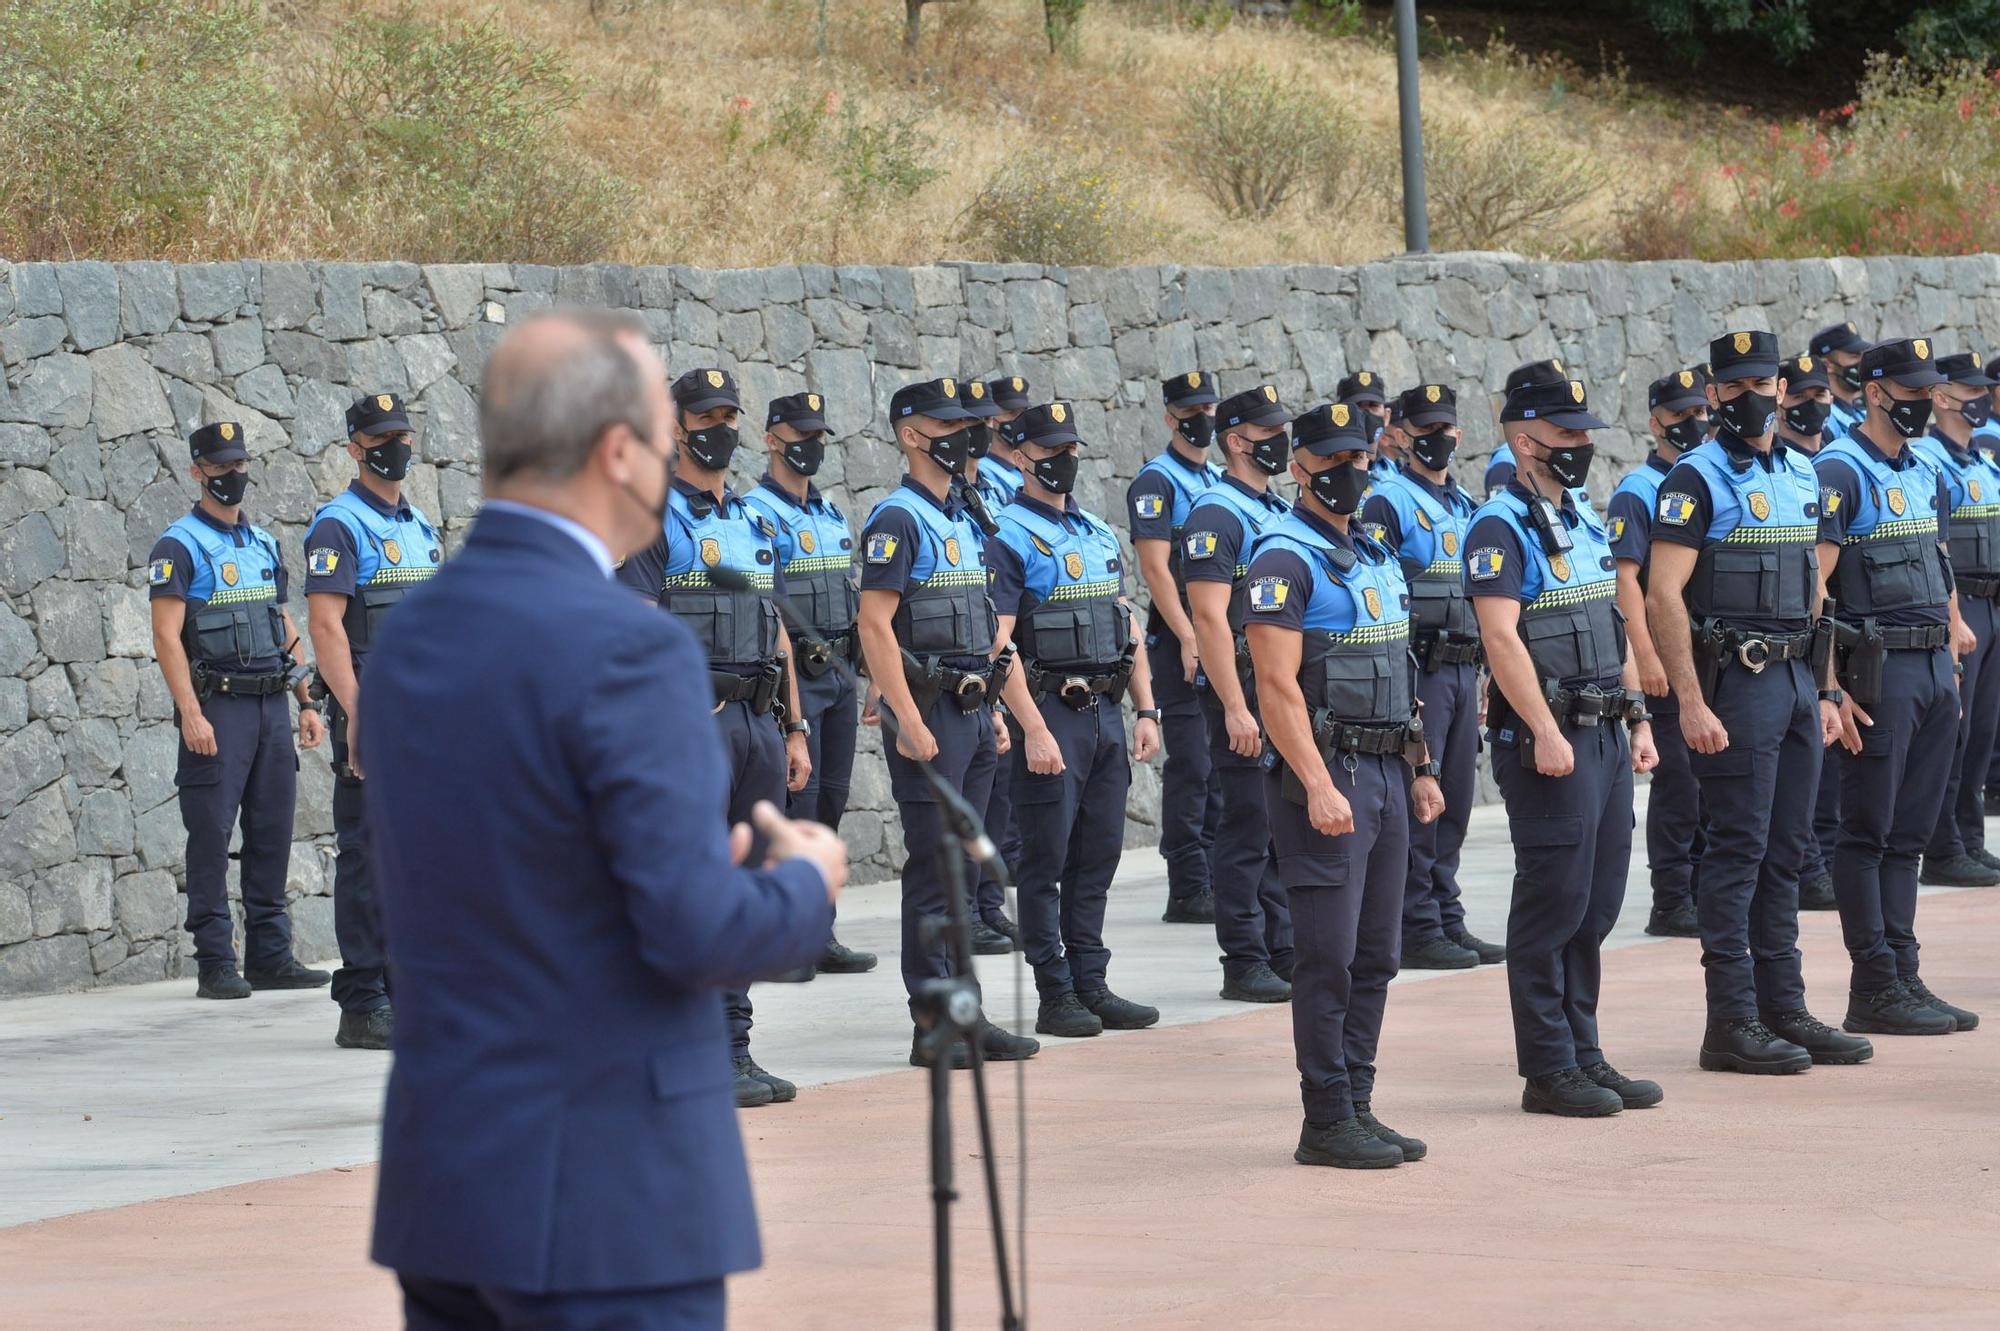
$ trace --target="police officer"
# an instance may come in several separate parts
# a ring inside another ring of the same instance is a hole
[[[864,528],[859,630],[870,676],[897,727],[897,739],[884,750],[908,852],[902,875],[902,973],[912,996],[923,982],[951,973],[941,922],[948,912],[949,859],[962,851],[948,832],[918,761],[928,761],[977,809],[986,807],[996,763],[990,700],[996,627],[988,594],[984,535],[955,499],[951,482],[965,471],[973,417],[959,404],[956,380],[944,377],[903,387],[890,400],[890,421],[909,468],[901,484],[876,506]],[[986,1060],[1030,1058],[1040,1044],[982,1019],[978,1037]],[[913,1038],[911,1063],[923,1067],[930,1061],[920,1038]],[[969,1051],[961,1044],[952,1052],[955,1066],[969,1063]]]
[[[1377,445],[1391,415],[1385,388],[1378,374],[1370,370],[1362,369],[1342,378],[1336,385],[1335,401],[1357,412],[1365,434],[1372,448]],[[1375,473],[1376,463],[1371,461],[1371,475]]]
[[[995,444],[1007,451],[1007,458],[1016,458],[1011,443],[999,440],[1020,410],[1000,408],[990,385],[976,379],[959,382],[958,402],[974,418],[967,424],[971,434],[965,475],[956,482],[957,496],[989,539],[997,529],[997,516],[1021,489],[1021,473],[1011,461],[991,455]],[[998,764],[982,822],[1013,879],[1017,881],[1023,843],[1012,807],[1011,782],[1006,776],[1011,736],[1004,722],[1005,705],[995,698],[993,730]],[[997,955],[1012,952],[1019,930],[1005,912],[1005,886],[989,865],[980,864],[967,902],[971,913],[972,947],[975,955]],[[1025,394],[1026,381],[1017,376],[997,383],[1013,394]]]
[[[1859,425],[1865,414],[1860,360],[1870,344],[1860,336],[1854,323],[1842,321],[1817,331],[1808,342],[1808,353],[1827,365],[1830,395],[1830,417],[1824,428],[1824,442],[1831,442]]]
[[[1781,361],[1780,377],[1784,385],[1776,428],[1778,439],[1790,450],[1810,459],[1824,445],[1832,403],[1828,360],[1809,352]],[[1800,872],[1799,910],[1834,910],[1836,906],[1830,867],[1838,831],[1839,758],[1843,750],[1837,743],[1823,750],[1821,773],[1813,811],[1813,835],[1807,840]]]
[[[287,611],[287,574],[273,536],[248,522],[241,509],[250,474],[241,425],[226,421],[202,426],[190,435],[191,475],[201,493],[196,507],[169,526],[149,555],[148,574],[153,644],[181,732],[176,781],[186,837],[187,930],[194,942],[199,998],[247,998],[255,989],[307,989],[329,983],[329,972],[304,967],[293,957],[285,888],[291,852],[297,762],[284,693],[290,689],[300,701],[299,744],[310,750],[324,734],[320,714],[307,695],[305,672],[292,664],[297,635]],[[245,971],[239,975],[225,880],[232,837],[240,821],[243,838],[239,859],[245,922]]]
[[[1102,937],[1107,894],[1120,857],[1132,759],[1147,761],[1159,749],[1159,713],[1153,708],[1146,664],[1139,656],[1137,616],[1125,600],[1122,561],[1115,531],[1073,501],[1080,441],[1071,404],[1058,401],[1032,408],[1013,422],[1015,445],[1025,465],[1023,489],[999,517],[1000,530],[987,545],[998,638],[1016,643],[1020,656],[1003,687],[1020,734],[1008,767],[1023,846],[1020,885],[1022,943],[1040,995],[1036,1032],[1067,1037],[1095,1036],[1105,1029],[1140,1029],[1158,1022],[1159,1009],[1119,997],[1105,979],[1111,952]],[[1129,753],[1119,703],[1129,686],[1138,713]]]
[[[1503,399],[1524,385],[1567,383],[1568,377],[1560,358],[1552,358],[1524,363],[1508,373],[1503,385]],[[1512,480],[1515,470],[1515,462],[1510,444],[1503,439],[1490,458],[1483,479],[1485,491],[1489,498]]]
[[[851,679],[833,663],[860,659],[854,624],[858,605],[853,537],[841,508],[819,491],[813,480],[823,464],[829,431],[820,394],[807,392],[774,398],[767,406],[764,442],[769,458],[764,476],[742,501],[774,534],[778,570],[789,598],[806,620],[786,625],[797,654],[793,661],[799,710],[791,719],[803,725],[810,770],[803,785],[788,793],[787,812],[793,818],[817,822],[837,831],[847,805],[858,731],[859,706]],[[865,973],[877,965],[875,954],[850,949],[831,936],[814,970],[830,973]]]
[[[1282,1002],[1290,998],[1295,949],[1288,900],[1271,843],[1262,776],[1263,735],[1254,711],[1256,695],[1243,635],[1242,585],[1253,538],[1290,512],[1290,504],[1271,491],[1271,479],[1290,467],[1289,415],[1270,385],[1260,385],[1219,403],[1217,414],[1226,471],[1223,480],[1193,505],[1183,534],[1180,567],[1202,660],[1213,663],[1202,698],[1212,763],[1222,788],[1222,814],[1212,857],[1217,937],[1223,970],[1222,999],[1247,1002]]]
[[[1619,481],[1607,505],[1609,542],[1617,564],[1618,599],[1639,679],[1652,713],[1652,729],[1659,760],[1650,782],[1646,829],[1647,852],[1653,900],[1645,932],[1657,936],[1700,937],[1694,906],[1694,888],[1701,846],[1700,794],[1678,726],[1678,708],[1646,623],[1645,600],[1653,523],[1660,485],[1679,457],[1705,442],[1709,416],[1705,374],[1691,366],[1656,380],[1648,388],[1648,430],[1654,445],[1646,460]]]
[[[1439,764],[1445,811],[1437,821],[1411,829],[1409,868],[1403,910],[1401,965],[1413,969],[1454,969],[1504,961],[1505,948],[1474,936],[1467,928],[1456,874],[1477,786],[1479,706],[1476,696],[1479,652],[1477,619],[1464,594],[1463,543],[1475,503],[1457,485],[1448,470],[1461,438],[1454,393],[1448,385],[1427,382],[1400,394],[1394,408],[1407,442],[1407,458],[1388,478],[1378,477],[1361,515],[1369,536],[1398,556],[1410,592],[1412,647],[1419,668],[1416,687],[1427,745]]]
[[[1832,625],[1818,626],[1818,582],[1813,554],[1818,528],[1817,486],[1809,461],[1775,442],[1775,424],[1782,392],[1775,335],[1743,330],[1716,338],[1710,348],[1710,408],[1718,424],[1714,438],[1682,458],[1663,481],[1657,502],[1647,598],[1648,626],[1680,707],[1680,726],[1708,820],[1699,900],[1708,1019],[1698,1059],[1703,1069],[1765,1074],[1804,1072],[1814,1063],[1854,1064],[1873,1056],[1871,1044],[1818,1022],[1807,1009],[1797,934],[1797,887],[1823,748],[1840,737],[1839,709],[1821,691],[1831,659]]]
[[[1926,338],[1879,342],[1863,353],[1859,366],[1866,412],[1861,424],[1823,449],[1814,462],[1821,495],[1818,555],[1821,584],[1836,601],[1840,632],[1840,688],[1831,692],[1842,712],[1841,829],[1833,868],[1843,932],[1853,967],[1845,1028],[1852,1032],[1909,1035],[1943,1034],[1976,1024],[1976,1015],[1937,999],[1920,977],[1915,927],[1919,856],[1935,827],[1953,755],[1960,703],[1952,660],[1973,646],[1958,611],[1946,545],[1950,504],[1943,471],[1912,443],[1931,422],[1931,387],[1943,382]]]
[[[1657,1104],[1664,1096],[1658,1084],[1626,1078],[1607,1063],[1599,1045],[1596,1011],[1601,976],[1600,947],[1619,915],[1630,856],[1634,772],[1650,770],[1656,762],[1648,721],[1615,609],[1615,561],[1596,513],[1575,498],[1586,481],[1593,448],[1588,431],[1604,426],[1588,409],[1583,383],[1526,383],[1509,393],[1500,420],[1517,474],[1476,512],[1468,536],[1467,577],[1492,678],[1487,711],[1494,772],[1507,808],[1516,866],[1507,938],[1507,968],[1524,1111],[1589,1118]]]
[[[360,773],[355,769],[349,739],[363,661],[385,617],[409,592],[435,574],[443,555],[441,538],[422,513],[403,498],[402,487],[412,456],[412,429],[400,396],[385,392],[361,398],[347,409],[348,453],[357,463],[357,480],[316,512],[305,541],[308,620],[331,743],[335,781],[333,811],[338,850],[334,888],[334,922],[343,964],[333,977],[331,995],[342,1011],[334,1042],[345,1048],[387,1049],[394,1023],[385,972],[385,948],[369,859]]]
[[[729,490],[725,476],[739,441],[740,400],[733,376],[720,368],[697,368],[683,373],[671,386],[678,465],[659,539],[619,567],[618,581],[676,615],[692,630],[708,655],[719,730],[732,777],[726,812],[731,824],[748,821],[750,809],[759,799],[780,805],[809,780],[811,761],[786,629],[765,592],[784,589],[773,523]],[[748,1050],[754,1013],[746,989],[724,990],[738,1105],[749,1107],[794,1100],[797,1086],[760,1068]],[[718,587],[709,576],[718,567],[746,576],[752,585],[740,590]],[[783,734],[773,713],[784,705]],[[808,970],[782,978],[811,978]]]
[[[1376,455],[1369,465],[1371,483],[1378,484],[1397,475],[1407,461],[1409,437],[1406,426],[1401,394],[1387,403],[1387,417],[1376,441]]]
[[[1353,527],[1369,480],[1370,449],[1356,412],[1338,402],[1313,408],[1294,422],[1292,473],[1300,488],[1299,505],[1253,540],[1248,560],[1245,624],[1263,717],[1276,755],[1266,778],[1266,802],[1296,932],[1292,1027],[1305,1116],[1294,1158],[1301,1164],[1382,1169],[1424,1157],[1426,1144],[1391,1130],[1372,1113],[1376,1053],[1388,985],[1396,972],[1411,810],[1428,823],[1444,802],[1415,717],[1408,592],[1397,558]]]
[[[993,413],[986,423],[990,432],[987,453],[981,458],[976,477],[981,493],[999,498],[997,504],[989,497],[988,507],[995,514],[1020,490],[1022,483],[1022,464],[1013,442],[1010,426],[1019,415],[1033,404],[1028,381],[1017,375],[998,378],[984,384],[982,396],[992,404]],[[971,385],[967,384],[961,389],[961,405],[966,401]]]
[[[1213,923],[1215,915],[1210,861],[1221,812],[1220,784],[1211,767],[1208,737],[1197,690],[1205,681],[1194,632],[1178,588],[1178,548],[1188,514],[1199,497],[1221,481],[1221,471],[1206,458],[1214,437],[1217,390],[1212,376],[1196,369],[1177,374],[1162,382],[1165,422],[1171,435],[1168,447],[1142,466],[1127,492],[1131,539],[1149,595],[1146,647],[1157,702],[1162,712],[1166,762],[1162,777],[1160,850],[1167,863],[1169,900],[1162,919],[1176,923]]]
[[[1937,371],[1947,380],[1932,389],[1933,411],[1929,433],[1911,442],[1944,471],[1949,495],[1949,551],[1959,610],[1977,644],[1961,658],[1959,747],[1950,768],[1938,820],[1922,863],[1921,883],[1980,887],[2000,884],[2000,860],[1985,850],[1983,781],[1994,743],[1990,733],[2000,728],[2000,624],[1996,624],[1995,599],[2000,596],[2000,466],[1972,446],[1975,418],[1983,424],[1992,379],[1976,352],[1936,358]]]

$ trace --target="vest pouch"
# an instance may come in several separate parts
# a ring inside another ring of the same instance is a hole
[[[733,593],[712,589],[669,589],[664,596],[664,606],[682,620],[697,638],[710,662],[724,664],[749,664],[759,659],[751,649],[738,652],[736,598]]]
[[[991,624],[983,586],[973,585],[955,588],[912,588],[898,608],[899,637],[908,650],[920,656],[951,655],[985,655],[991,645]]]
[[[1704,578],[1692,608],[1698,617],[1727,619],[1768,618],[1777,615],[1780,597],[1781,557],[1776,549],[1731,548],[1725,545],[1713,545],[1704,550],[1701,562],[1706,565]]]
[[[406,596],[411,588],[410,584],[360,587],[350,599],[342,620],[352,649],[363,650],[370,646],[379,631],[383,615]]]
[[[1464,628],[1462,608],[1466,602],[1460,582],[1454,579],[1423,574],[1409,583],[1411,621],[1416,629],[1426,631],[1444,631],[1466,636],[1474,636]]]
[[[1519,630],[1540,678],[1561,681],[1593,681],[1618,673],[1621,668],[1623,628],[1610,602],[1606,601],[1603,625],[1595,625],[1587,604],[1541,613],[1522,613]],[[1618,653],[1607,665],[1605,651],[1608,647]]]
[[[1996,572],[1994,519],[1986,517],[1954,518],[1949,521],[1949,547],[1955,572],[1978,574]]]
[[[1399,643],[1393,655],[1373,644],[1367,651],[1328,650],[1301,670],[1301,686],[1310,707],[1324,707],[1342,721],[1366,724],[1408,719],[1408,708],[1399,716],[1393,711],[1396,696],[1407,690],[1398,686],[1398,680],[1406,674],[1405,654]]]
[[[1875,543],[1863,543],[1854,548],[1859,553],[1863,587],[1861,597],[1843,597],[1843,601],[1858,610],[1875,613],[1943,602],[1941,577],[1936,597],[1927,596],[1926,550],[1919,540],[1900,539]]]
[[[197,659],[216,665],[238,664],[250,658],[253,636],[251,621],[252,610],[248,605],[228,608],[204,609],[193,618],[193,643]]]

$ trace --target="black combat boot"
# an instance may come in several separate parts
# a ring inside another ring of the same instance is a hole
[[[1140,1004],[1117,995],[1107,989],[1080,991],[1077,996],[1082,1005],[1098,1018],[1106,1029],[1134,1030],[1151,1027],[1159,1021],[1160,1013],[1156,1007]]]
[[[1270,965],[1258,961],[1234,976],[1225,971],[1220,997],[1226,1000],[1259,1003],[1275,1003],[1288,1001],[1292,995],[1292,986],[1277,975]]]
[[[246,998],[252,996],[253,988],[232,966],[203,967],[198,975],[197,998],[224,1000]]]
[[[1968,848],[1968,854],[1990,869],[2000,870],[2000,856],[1996,856],[1992,851],[1982,846],[1976,849]]]
[[[1294,1157],[1297,1163],[1355,1169],[1377,1169],[1394,1167],[1404,1163],[1405,1155],[1401,1148],[1383,1139],[1358,1117],[1350,1117],[1331,1124],[1304,1123]]]
[[[1097,1036],[1105,1029],[1105,1023],[1094,1013],[1088,1009],[1074,992],[1064,992],[1054,997],[1042,1000],[1039,1006],[1035,1027],[1036,1033],[1066,1038],[1085,1038]]]
[[[974,919],[971,923],[971,933],[972,949],[975,955],[1002,955],[1012,952],[1015,946],[1013,939],[991,927],[982,919]]]
[[[879,962],[875,954],[850,948],[835,939],[830,939],[828,945],[816,966],[821,973],[844,974],[857,974],[872,971]]]
[[[1902,981],[1903,988],[1912,999],[1935,1011],[1951,1017],[1956,1024],[1956,1031],[1962,1033],[1976,1029],[1980,1020],[1977,1014],[1944,1001],[1929,990],[1927,986],[1919,977],[1911,976]]]
[[[1693,938],[1700,938],[1698,919],[1692,904],[1683,904],[1665,911],[1656,907],[1651,911],[1644,932],[1653,936]]]
[[[1404,1162],[1415,1162],[1423,1159],[1427,1153],[1427,1144],[1421,1140],[1403,1135],[1386,1126],[1372,1114],[1370,1101],[1355,1101],[1356,1118],[1381,1141],[1397,1148],[1402,1154]]]
[[[1439,934],[1413,947],[1406,944],[1401,953],[1401,968],[1405,970],[1441,970],[1474,968],[1480,964],[1480,957],[1477,952],[1461,946]]]
[[[1212,892],[1205,889],[1187,896],[1170,898],[1162,918],[1163,922],[1213,924],[1215,919],[1215,905]]]
[[[372,1050],[386,1050],[390,1048],[393,1030],[392,1007],[386,1005],[364,1012],[341,1011],[335,1042],[339,1047]]]
[[[1801,1008],[1784,1012],[1763,1012],[1761,1018],[1765,1025],[1781,1038],[1806,1049],[1814,1063],[1837,1065],[1860,1064],[1872,1057],[1873,1049],[1869,1041],[1834,1029],[1821,1022],[1806,1009]]]
[[[1923,858],[1920,879],[1921,884],[1960,887],[1980,887],[2000,885],[2000,872],[1962,852],[1956,855],[1945,857],[1926,854]]]
[[[1658,1105],[1664,1098],[1663,1088],[1654,1081],[1628,1078],[1603,1060],[1579,1069],[1580,1073],[1593,1083],[1618,1095],[1624,1109],[1650,1108]]]
[[[1780,1036],[1757,1018],[1729,1018],[1710,1021],[1706,1027],[1699,1054],[1699,1066],[1704,1070],[1776,1075],[1803,1072],[1809,1069],[1813,1061],[1808,1049]]]
[[[1600,1117],[1620,1113],[1625,1105],[1616,1092],[1589,1079],[1579,1069],[1571,1068],[1551,1074],[1526,1078],[1522,1096],[1522,1108],[1524,1112],[1570,1117]]]
[[[1832,877],[1825,872],[1800,883],[1799,910],[1827,911],[1838,909]]]
[[[1914,996],[1899,982],[1864,991],[1850,991],[1850,1000],[1842,1029],[1854,1033],[1915,1036],[1947,1035],[1957,1029],[1955,1017],[1930,1006]]]
[[[733,1061],[739,1087],[743,1078],[747,1077],[763,1084],[770,1089],[769,1103],[782,1103],[792,1101],[796,1096],[796,1085],[761,1068],[751,1056],[738,1056]]]
[[[307,967],[294,958],[287,958],[283,965],[269,971],[246,970],[244,976],[253,990],[287,990],[308,989],[327,986],[332,978],[329,971]]]
[[[772,1087],[764,1081],[751,1075],[748,1069],[750,1060],[746,1057],[733,1060],[735,1068],[733,1086],[735,1101],[738,1108],[760,1107],[772,1103],[774,1096]]]
[[[1462,949],[1473,952],[1481,965],[1504,962],[1506,955],[1505,945],[1488,942],[1472,934],[1462,926],[1446,931],[1446,937]]]
[[[990,929],[1012,940],[1019,940],[1018,925],[1001,910],[995,910],[991,912],[983,914],[981,918]]]

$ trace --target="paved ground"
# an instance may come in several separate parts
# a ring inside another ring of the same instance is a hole
[[[1390,1004],[1377,1107],[1433,1146],[1426,1163],[1373,1176],[1297,1168],[1288,1159],[1299,1117],[1286,1014],[1215,1001],[1212,938],[1158,921],[1157,863],[1123,880],[1114,896],[1115,983],[1166,1010],[1175,1028],[1062,1044],[1031,1064],[1030,1324],[1046,1327],[1296,1326],[1303,1316],[1417,1326],[1475,1317],[1495,1325],[1994,1325],[2000,1321],[2000,1194],[1992,1106],[2000,1085],[2000,1034],[1883,1042],[1875,1064],[1784,1079],[1732,1078],[1694,1070],[1701,992],[1693,943],[1649,942],[1606,965],[1605,1038],[1616,1062],[1668,1085],[1666,1106],[1601,1122],[1565,1123],[1517,1112],[1502,974],[1492,968],[1400,985]],[[0,1006],[0,1223],[64,1216],[0,1231],[1,1323],[11,1327],[392,1326],[394,1288],[362,1259],[372,1184],[373,1125],[383,1058],[333,1050],[324,996],[268,995],[220,1008],[192,1003],[183,984]],[[927,1325],[929,1292],[922,1077],[906,1067],[892,971],[758,991],[762,1061],[817,1088],[795,1104],[745,1114],[769,1263],[733,1289],[738,1326],[875,1327]],[[1933,895],[1921,914],[1930,982],[1958,1002],[2000,1013],[2000,891]],[[968,1114],[959,1116],[961,1324],[990,1324],[993,1295]],[[1498,933],[1504,894],[1497,811],[1480,813],[1470,865],[1474,923]],[[1806,917],[1808,975],[1824,1015],[1835,1016],[1845,968],[1832,915]],[[865,889],[842,912],[850,942],[887,946],[889,891]],[[1017,1158],[1011,1076],[994,1079],[1010,1201]],[[1645,900],[1634,885],[1620,939],[1635,942]],[[988,993],[1005,1012],[1011,985],[989,970]]]

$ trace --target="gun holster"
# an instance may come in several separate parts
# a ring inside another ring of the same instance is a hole
[[[1838,681],[1847,694],[1861,707],[1872,707],[1880,702],[1887,656],[1887,651],[1878,621],[1869,617],[1856,626],[1841,621],[1835,629],[1838,660]]]

